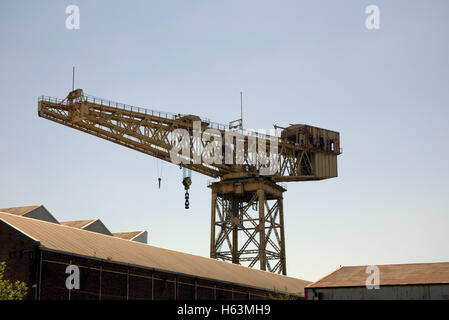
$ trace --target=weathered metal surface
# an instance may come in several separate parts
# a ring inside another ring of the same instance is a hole
[[[17,230],[28,238],[34,240],[43,250],[52,251],[129,266],[151,269],[217,281],[237,284],[272,291],[288,292],[294,294],[303,295],[305,286],[311,282],[249,268],[217,260],[180,252],[161,248],[146,244],[135,242],[67,226],[0,212],[0,220]]]
[[[60,224],[85,230],[99,233],[107,235],[112,236],[112,233],[110,231],[103,223],[100,219],[91,219],[87,220],[64,221],[63,220]]]
[[[144,243],[148,243],[148,232],[146,231],[132,231],[128,232],[119,232],[113,233],[113,236],[128,240],[133,241]]]
[[[420,299],[449,299],[449,262],[442,262],[440,263],[428,263],[387,265],[367,266],[359,266],[341,267],[319,280],[307,286],[306,290],[308,299]],[[378,285],[379,290],[374,287]],[[376,284],[373,279],[377,279]]]
[[[49,222],[58,223],[59,223],[57,219],[42,205],[36,205],[32,206],[22,206],[18,207],[4,208],[0,209],[0,212],[5,212],[22,216],[41,220]]]
[[[130,300],[139,299],[152,300],[167,299],[200,300],[204,299],[211,300],[238,300],[269,299],[277,294],[272,290],[212,279],[201,278],[193,275],[184,275],[176,273],[107,260],[95,257],[87,257],[69,253],[39,248],[39,243],[30,238],[15,227],[0,220],[0,242],[4,245],[0,246],[0,260],[7,263],[5,278],[25,282],[28,287],[25,299],[46,300],[109,300],[114,299]],[[66,285],[68,275],[65,270],[70,264],[79,267],[79,288],[69,290]],[[302,294],[295,297],[303,298]]]
[[[377,265],[378,271],[377,273],[380,285],[400,285],[423,284],[449,284],[449,262],[442,262],[440,263],[428,263],[406,264]],[[342,287],[356,287],[365,286],[368,277],[371,271],[367,273],[368,266],[344,266],[339,268],[330,274],[315,282],[308,287],[317,288]]]
[[[423,285],[396,285],[380,286],[380,289],[367,289],[366,287],[318,288],[306,288],[307,294],[307,299],[314,300],[314,299],[327,300],[449,300],[449,285],[445,284],[427,284]]]
[[[260,269],[286,275],[285,242],[283,215],[283,199],[282,195],[285,189],[276,184],[265,179],[238,179],[214,183],[209,186],[212,192],[211,231],[211,248],[210,257],[232,262],[238,264],[247,264],[250,268],[258,265]]]
[[[334,131],[329,130],[311,126],[303,124],[295,124],[283,129],[281,133],[281,137],[293,143],[298,144],[303,147],[309,149],[322,151],[326,153],[333,154],[340,154],[340,140],[339,133]]]
[[[224,158],[222,163],[205,164],[207,163],[195,164],[193,154],[203,154],[206,145],[206,141],[195,141],[193,121],[200,120],[202,129],[216,129],[224,139],[226,130],[230,130],[228,126],[214,123],[194,115],[177,115],[135,107],[90,96],[83,93],[80,88],[69,94],[67,98],[62,100],[43,96],[38,99],[38,116],[96,136],[161,159],[165,161],[171,162],[170,151],[174,145],[171,136],[174,129],[185,129],[190,134],[192,151],[188,164],[182,164],[185,168],[216,178],[232,173],[250,172],[254,174],[259,174],[259,165],[253,165],[252,155],[245,152],[243,161],[236,165],[225,164]],[[339,133],[305,125],[295,125],[283,130],[281,138],[265,136],[266,140],[275,139],[278,143],[279,164],[275,166],[277,171],[269,176],[276,182],[319,180],[336,177],[336,158],[340,151]],[[243,138],[244,149],[248,151],[248,135]],[[233,149],[233,158],[236,162],[236,151]],[[266,152],[270,154],[271,150],[268,145]],[[310,135],[314,139],[305,139]],[[313,166],[320,166],[316,170]]]

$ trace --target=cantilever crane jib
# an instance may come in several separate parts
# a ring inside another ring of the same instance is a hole
[[[186,129],[193,136],[193,121],[200,120],[202,128],[211,128],[220,131],[224,137],[227,126],[214,123],[207,120],[202,120],[199,116],[173,114],[136,107],[99,98],[85,94],[81,89],[73,90],[64,100],[43,96],[39,98],[38,108],[39,116],[44,118],[148,154],[171,163],[170,152],[173,146],[171,136],[172,131],[179,128]],[[332,131],[305,125],[292,125],[283,130],[278,140],[279,170],[269,177],[276,182],[302,181],[309,180],[319,180],[336,177],[337,173],[336,157],[340,154],[339,133]],[[181,165],[199,173],[215,178],[235,177],[242,173],[254,176],[259,175],[258,166],[249,165],[250,161],[246,152],[242,165],[212,164],[201,163],[196,165],[191,157],[188,164]],[[245,136],[245,148],[248,142]]]

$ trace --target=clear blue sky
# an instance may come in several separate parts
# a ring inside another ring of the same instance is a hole
[[[448,0],[342,1],[220,1],[216,0],[162,1],[9,1],[0,3],[0,122],[0,207],[43,204],[61,221],[98,217],[113,231],[148,229],[151,244],[205,256],[209,255],[210,195],[206,178],[194,173],[190,210],[184,210],[184,192],[181,184],[182,172],[175,166],[164,163],[161,190],[157,189],[157,161],[150,157],[37,117],[37,97],[43,94],[63,98],[71,87],[71,67],[77,65],[76,86],[96,96],[166,111],[197,114],[224,123],[239,118],[239,92],[244,91],[244,119],[246,127],[268,129],[274,124],[306,123],[339,131],[344,152],[339,158],[339,177],[328,181],[290,183],[284,200],[288,275],[314,281],[342,265],[353,265],[449,261],[449,146],[447,132],[449,97],[449,4]],[[365,28],[365,7],[371,4],[380,6],[381,30],[370,31]],[[65,7],[71,4],[79,5],[80,13],[80,30],[65,29]]]

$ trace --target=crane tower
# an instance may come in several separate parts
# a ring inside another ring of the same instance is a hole
[[[175,133],[183,132],[187,134],[187,143],[191,149],[191,153],[182,156],[180,166],[216,179],[208,186],[211,191],[211,216],[210,257],[286,275],[286,263],[283,196],[286,189],[285,182],[312,181],[337,177],[337,156],[341,153],[339,133],[324,129],[302,124],[294,124],[282,129],[280,136],[264,135],[262,140],[271,141],[272,145],[256,145],[250,133],[246,134],[243,129],[212,122],[199,116],[166,113],[110,101],[85,94],[81,89],[71,91],[65,99],[40,96],[38,102],[38,113],[41,117],[141,152],[165,161],[173,163],[172,151],[175,146],[179,146],[181,139]],[[232,163],[198,161],[194,154],[202,156],[209,150],[203,136],[197,134],[197,130],[215,133],[215,138],[209,141],[216,150],[222,150],[221,158],[225,158],[225,153],[233,160],[240,159]],[[228,149],[216,139],[218,135],[225,138],[229,133],[233,143],[243,145],[243,152],[239,153],[235,146]],[[264,163],[249,150],[260,152],[266,156]],[[266,172],[267,167],[274,169]]]

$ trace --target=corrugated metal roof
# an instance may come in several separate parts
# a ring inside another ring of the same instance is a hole
[[[63,225],[81,229],[86,226],[96,221],[98,219],[87,219],[85,220],[81,220],[67,221],[63,221],[59,223],[62,225]]]
[[[0,219],[26,235],[39,241],[41,248],[62,252],[75,254],[115,262],[134,265],[205,278],[245,285],[280,292],[286,292],[303,296],[305,286],[311,282],[303,280],[254,269],[213,259],[162,248],[146,244],[126,240],[80,229],[0,212]]]
[[[401,285],[424,284],[444,284],[449,283],[449,262],[442,262],[440,263],[399,264],[389,265],[378,265],[379,271],[379,285]],[[367,271],[367,266],[344,266],[336,270],[330,274],[315,282],[306,287],[310,288],[341,287],[353,287],[366,286],[366,280],[371,275]]]
[[[80,220],[60,222],[61,225],[62,224],[68,226],[86,230],[95,232],[100,233],[111,236],[113,235],[100,219],[95,219]]]
[[[59,223],[57,219],[42,205],[34,205],[30,206],[25,206],[6,208],[0,209],[0,212],[6,212],[8,213],[27,217],[55,223]]]
[[[4,212],[8,213],[22,216],[38,208],[43,205],[34,205],[32,206],[24,206],[18,207],[4,208],[0,209],[0,212]]]
[[[129,232],[119,232],[113,233],[112,232],[113,236],[128,240],[131,240],[137,236],[146,231],[131,231]]]

